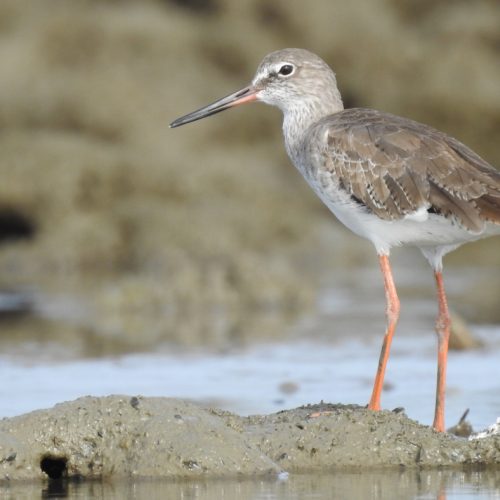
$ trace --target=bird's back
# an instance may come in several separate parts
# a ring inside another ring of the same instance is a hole
[[[312,176],[324,183],[327,177],[337,184],[337,189],[350,197],[353,202],[383,220],[400,220],[422,212],[441,215],[472,233],[480,233],[488,223],[500,224],[500,173],[465,145],[453,138],[433,128],[409,119],[370,109],[352,108],[325,117],[310,128],[303,139],[300,153],[303,173],[310,181]]]

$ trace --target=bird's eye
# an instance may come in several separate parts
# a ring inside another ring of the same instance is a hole
[[[294,66],[290,64],[285,64],[281,66],[278,72],[279,75],[283,76],[287,76],[291,74],[294,70]]]

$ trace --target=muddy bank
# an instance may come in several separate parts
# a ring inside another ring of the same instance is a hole
[[[203,408],[180,399],[110,396],[105,398],[86,397],[20,416],[1,420],[0,425],[0,472],[2,480],[58,478],[62,476],[86,478],[140,477],[182,478],[275,475],[282,471],[292,472],[321,471],[346,468],[425,467],[478,465],[487,466],[500,464],[500,435],[469,441],[446,434],[440,434],[407,418],[403,412],[387,411],[375,413],[358,406],[328,405],[299,408],[265,416],[242,417],[223,411]],[[319,408],[326,413],[318,417],[311,417]]]

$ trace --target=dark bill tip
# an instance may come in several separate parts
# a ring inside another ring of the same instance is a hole
[[[170,124],[170,128],[175,128],[180,126],[215,114],[235,106],[249,102],[255,101],[257,98],[256,91],[251,85],[220,99],[210,104],[176,119]]]

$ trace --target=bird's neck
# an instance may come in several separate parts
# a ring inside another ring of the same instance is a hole
[[[284,115],[283,124],[283,131],[286,149],[288,154],[295,164],[301,150],[304,146],[304,139],[306,138],[307,132],[311,127],[325,117],[343,110],[343,104],[338,90],[327,99],[312,97],[309,99],[304,99],[283,110]]]

